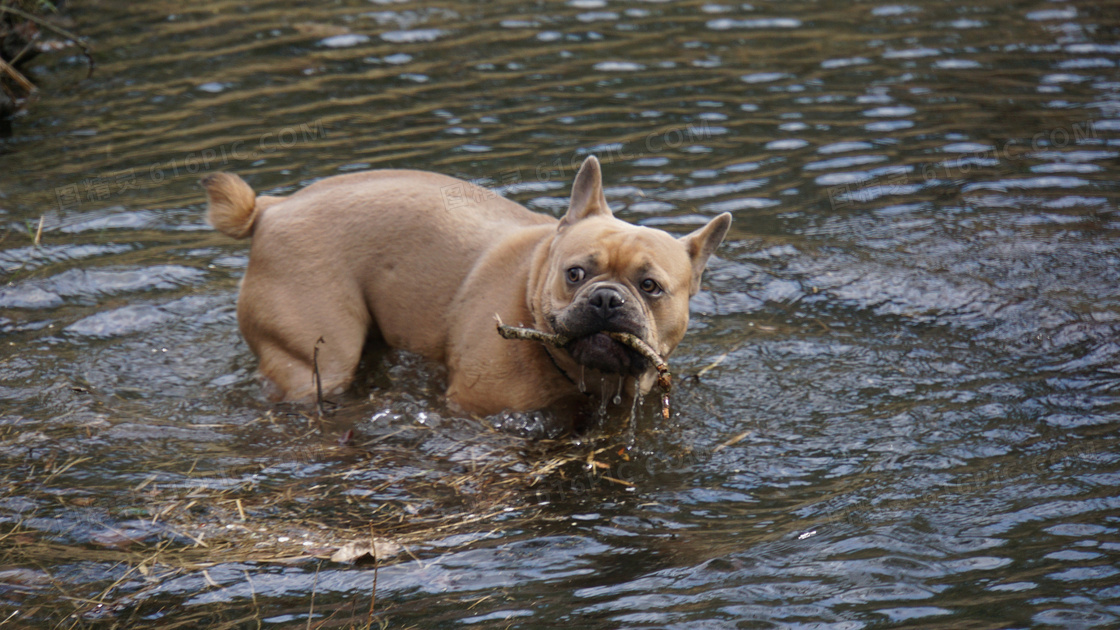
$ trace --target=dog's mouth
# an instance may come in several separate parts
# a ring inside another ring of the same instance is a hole
[[[565,348],[575,361],[583,366],[607,373],[639,375],[648,368],[648,360],[640,354],[612,338],[605,332],[598,332],[572,340]]]

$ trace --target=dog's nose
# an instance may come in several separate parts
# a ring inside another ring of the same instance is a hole
[[[608,319],[618,312],[625,303],[625,299],[621,293],[616,289],[609,287],[599,287],[594,289],[589,298],[588,303],[603,319]]]

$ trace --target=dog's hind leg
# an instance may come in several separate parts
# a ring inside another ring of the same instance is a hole
[[[259,371],[266,381],[266,391],[270,399],[295,401],[314,400],[317,391],[315,382],[316,370],[324,394],[333,394],[345,389],[354,377],[371,324],[369,313],[355,300],[349,304],[338,292],[309,290],[298,296],[288,295],[289,287],[256,287],[247,281],[243,287],[238,312],[241,331],[260,361]]]

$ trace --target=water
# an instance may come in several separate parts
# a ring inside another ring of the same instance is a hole
[[[531,627],[810,628],[1115,627],[1120,625],[1120,394],[1120,189],[1120,16],[1110,3],[1022,2],[913,3],[497,2],[176,3],[107,1],[73,6],[74,27],[93,42],[98,68],[90,80],[76,49],[43,57],[33,71],[44,95],[0,145],[0,476],[0,612],[12,627],[286,627],[366,625],[374,570],[327,559],[340,545],[373,537],[404,546],[379,560],[373,621],[397,627]],[[388,166],[434,170],[480,182],[541,212],[560,213],[575,165],[591,151],[603,160],[608,197],[619,217],[681,233],[726,209],[736,220],[694,303],[690,332],[670,363],[676,378],[670,421],[648,400],[632,425],[618,420],[580,437],[534,441],[548,421],[535,413],[488,419],[457,418],[442,404],[442,371],[399,352],[371,358],[355,393],[321,422],[312,411],[265,404],[253,379],[254,360],[236,330],[234,303],[248,248],[206,228],[197,178],[206,171],[233,169],[261,191],[284,193],[331,174]]]

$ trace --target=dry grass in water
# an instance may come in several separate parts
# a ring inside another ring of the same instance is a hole
[[[22,568],[0,576],[0,583],[51,596],[73,608],[72,613],[88,619],[131,609],[168,581],[189,574],[202,575],[211,586],[217,586],[206,570],[231,563],[298,565],[330,560],[378,566],[421,558],[435,541],[443,541],[438,554],[456,550],[445,543],[451,535],[470,533],[458,547],[467,547],[496,531],[527,526],[543,515],[539,492],[558,497],[575,481],[586,489],[589,479],[607,489],[630,485],[609,473],[626,455],[622,438],[583,439],[584,447],[567,440],[524,440],[493,430],[466,441],[449,441],[443,452],[417,454],[415,444],[395,443],[391,433],[354,446],[341,445],[314,429],[253,458],[260,462],[218,471],[201,471],[195,463],[150,462],[151,475],[127,491],[68,487],[67,474],[80,470],[87,458],[67,455],[33,467],[30,475],[8,475],[0,495],[45,505],[70,504],[76,509],[90,506],[94,495],[122,497],[114,512],[130,514],[91,524],[76,517],[70,527],[86,531],[70,544],[63,536],[19,521],[0,530],[0,566]],[[51,577],[52,568],[77,563],[117,566],[112,583],[70,584]],[[292,452],[298,452],[298,464],[323,464],[329,471],[307,479],[264,472],[278,463],[292,462]],[[401,475],[370,485],[370,471],[402,471]],[[399,431],[418,431],[430,438],[425,427],[409,425]],[[415,469],[418,458],[430,464],[432,469]],[[388,491],[400,499],[372,498]],[[349,493],[361,488],[371,499]],[[90,596],[91,586],[101,590]]]

